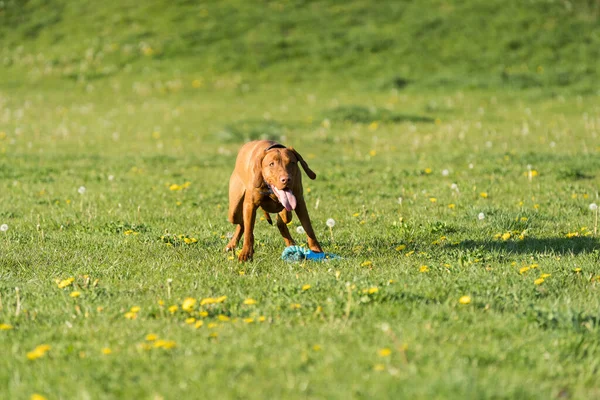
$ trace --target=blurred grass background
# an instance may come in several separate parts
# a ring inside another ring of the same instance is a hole
[[[127,74],[137,76],[169,76],[202,73],[203,77],[236,74],[238,80],[295,82],[302,81],[316,82],[341,77],[374,89],[411,86],[419,88],[445,88],[449,87],[496,88],[568,87],[579,92],[594,92],[599,76],[600,42],[600,2],[596,0],[561,1],[556,0],[384,1],[226,1],[153,0],[142,2],[132,1],[3,0],[0,4],[0,61],[8,71],[0,80],[2,87],[16,87],[23,84],[54,84],[95,81]]]

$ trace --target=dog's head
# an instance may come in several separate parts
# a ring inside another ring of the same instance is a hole
[[[254,174],[254,187],[261,187],[265,182],[288,211],[294,209],[296,205],[296,200],[293,193],[297,194],[301,192],[301,174],[298,164],[300,164],[310,179],[315,179],[316,175],[297,151],[290,147],[286,147],[280,144],[273,144],[265,149],[262,155],[256,162]]]

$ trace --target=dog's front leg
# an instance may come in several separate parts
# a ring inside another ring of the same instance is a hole
[[[238,257],[239,261],[242,262],[250,260],[253,258],[253,254],[254,238],[253,231],[255,222],[256,212],[257,207],[253,203],[246,198],[243,205],[243,221],[244,241],[242,249]]]
[[[306,205],[303,197],[297,197],[297,205],[295,209],[297,215],[307,235],[308,239],[308,245],[311,250],[315,252],[323,252],[314,232],[312,226]]]

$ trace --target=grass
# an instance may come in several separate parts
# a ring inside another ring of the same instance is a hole
[[[260,70],[258,58],[278,55],[262,51],[238,70],[241,56],[225,42],[202,39],[198,45],[164,39],[170,23],[194,5],[168,8],[165,18],[157,18],[158,4],[141,10],[119,2],[96,14],[91,4],[56,3],[25,3],[22,15],[9,10],[16,2],[2,3],[13,30],[1,29],[9,63],[0,81],[0,220],[9,230],[0,233],[0,325],[0,387],[7,398],[26,399],[36,392],[50,399],[83,398],[457,398],[598,398],[600,252],[591,203],[598,203],[600,104],[587,79],[560,86],[551,77],[526,88],[495,80],[489,70],[474,79],[490,85],[473,85],[466,65],[451,62],[444,69],[406,74],[406,86],[387,69],[370,77],[359,50],[340,51],[342,39],[332,39],[333,53],[352,59],[347,75],[335,73],[336,61],[321,58],[327,42],[314,49],[316,75],[299,67],[308,59],[298,54]],[[284,244],[276,228],[257,222],[255,261],[241,265],[222,251],[233,228],[226,220],[228,178],[242,142],[266,136],[296,147],[317,174],[317,181],[304,180],[311,217],[324,249],[344,257],[328,263],[287,264],[279,259]],[[137,53],[128,61],[108,55],[93,68],[125,63],[108,73],[65,74],[89,42],[61,39],[43,53],[57,62],[45,76],[36,62],[17,54],[32,54],[66,32],[85,39],[94,16],[121,48],[135,39],[127,29],[144,31],[156,54]],[[307,18],[330,3],[312,2],[283,14],[243,37],[271,45],[270,23],[308,24]],[[390,9],[404,9],[407,17],[419,11],[413,3],[387,3],[368,16],[375,21],[391,19]],[[581,2],[571,11],[568,27],[597,26],[592,12],[584,19]],[[397,53],[394,46],[371,56],[373,71],[385,58],[405,54],[418,65],[417,53]],[[598,68],[577,58],[560,61],[567,71]],[[350,21],[365,5],[352,1],[339,16]],[[239,27],[219,34],[233,34],[258,17],[249,5]],[[119,6],[121,18],[139,21],[122,26],[105,23]],[[223,12],[239,4],[231,2],[221,8],[209,2],[208,16]],[[372,43],[379,43],[378,24],[364,23],[355,29],[373,29]],[[460,9],[475,10],[497,3],[465,2]],[[50,8],[61,17],[54,23],[41,21]],[[532,9],[512,4],[525,19],[533,19]],[[332,33],[346,26],[327,15]],[[183,18],[181,30],[204,29]],[[208,42],[206,60],[193,52]],[[527,47],[537,58],[544,55],[534,42]],[[181,309],[188,297],[196,300],[189,312]],[[508,13],[493,17],[491,24],[510,19]],[[565,5],[551,3],[548,13],[557,13]],[[493,35],[481,35],[472,45],[492,40]],[[329,217],[337,222],[331,233],[324,223]],[[76,30],[73,15],[83,15],[84,21]],[[591,44],[578,54],[594,55]],[[191,55],[176,54],[177,43]],[[479,12],[471,11],[464,19],[475,20]],[[38,20],[42,28],[27,36]],[[226,295],[215,304],[200,304]],[[197,241],[186,245],[183,236]]]

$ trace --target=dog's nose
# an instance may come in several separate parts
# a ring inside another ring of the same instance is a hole
[[[290,180],[288,176],[282,176],[280,179],[281,183],[286,184],[287,184],[291,181]]]

